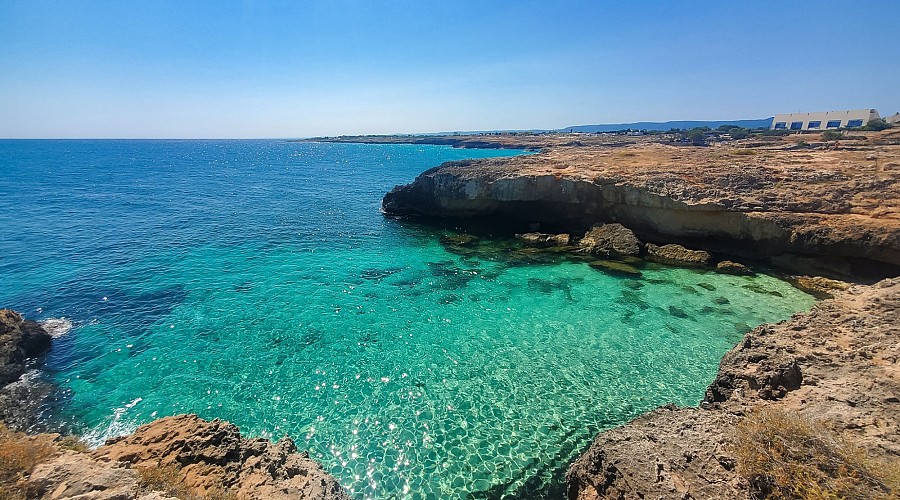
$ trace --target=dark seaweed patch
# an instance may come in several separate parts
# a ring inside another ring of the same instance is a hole
[[[390,268],[373,268],[364,270],[360,273],[360,277],[364,279],[369,280],[379,281],[387,277],[402,271],[405,268],[399,267],[394,267]]]
[[[669,314],[675,317],[684,319],[689,317],[686,311],[674,305],[669,305],[668,310]]]

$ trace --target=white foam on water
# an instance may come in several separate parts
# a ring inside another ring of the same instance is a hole
[[[127,410],[132,408],[143,399],[139,397],[120,408],[116,408],[113,413],[102,422],[84,433],[82,439],[91,449],[95,449],[103,445],[108,439],[133,433],[139,425],[139,423],[124,417]]]
[[[52,338],[58,338],[67,334],[73,327],[73,323],[68,319],[64,317],[58,318],[50,318],[39,322],[40,325],[50,334]]]

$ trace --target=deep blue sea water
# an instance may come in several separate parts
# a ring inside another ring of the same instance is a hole
[[[95,444],[158,417],[186,412],[231,420],[246,434],[277,438],[289,434],[358,498],[485,498],[541,496],[559,486],[566,466],[598,432],[664,403],[698,404],[724,353],[752,326],[783,319],[812,305],[814,299],[771,276],[740,277],[648,264],[639,279],[608,275],[578,260],[529,254],[511,240],[483,236],[473,249],[442,245],[445,229],[384,218],[379,212],[381,196],[396,184],[409,182],[420,172],[447,160],[523,153],[515,151],[463,150],[434,146],[297,143],[278,141],[0,141],[0,304],[41,320],[61,319],[45,373],[61,388],[57,403],[49,409],[49,421],[79,429]]]

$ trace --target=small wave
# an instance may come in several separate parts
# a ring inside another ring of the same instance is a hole
[[[138,397],[136,399],[120,408],[116,408],[111,415],[102,422],[84,433],[82,439],[91,449],[95,449],[104,444],[108,439],[133,433],[141,423],[124,417],[127,410],[133,407],[143,399]]]
[[[58,338],[67,334],[73,327],[73,323],[68,319],[64,317],[59,318],[51,318],[44,320],[39,323],[51,336],[53,338]]]

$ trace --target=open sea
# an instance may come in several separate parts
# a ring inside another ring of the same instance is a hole
[[[292,437],[358,498],[537,498],[560,494],[565,469],[600,430],[615,426],[661,404],[697,405],[723,356],[752,326],[784,319],[811,306],[814,298],[771,276],[742,277],[647,264],[638,278],[606,274],[577,259],[523,251],[514,240],[484,235],[468,248],[446,244],[451,229],[383,218],[379,210],[383,193],[443,161],[526,153],[522,151],[464,150],[441,146],[298,143],[279,141],[0,140],[0,305],[49,323],[56,337],[43,374],[59,386],[59,395],[46,411],[47,424],[78,430],[94,445],[159,417],[187,412],[234,421],[246,436]]]

